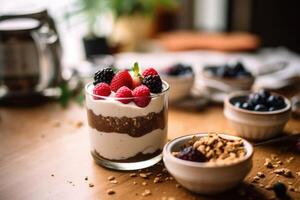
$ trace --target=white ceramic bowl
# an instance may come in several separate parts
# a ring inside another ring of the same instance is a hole
[[[207,89],[211,91],[219,90],[227,93],[239,90],[250,90],[255,80],[254,76],[239,78],[235,78],[219,77],[212,75],[208,72],[208,67],[205,68],[203,68],[202,73],[201,72],[202,76],[203,82]]]
[[[183,160],[176,157],[172,155],[172,152],[180,150],[180,146],[190,139],[195,135],[199,137],[209,135],[206,133],[201,133],[197,134],[184,136],[174,139],[166,144],[163,151],[163,160],[166,167],[169,172],[181,185],[189,190],[197,193],[208,194],[214,194],[223,192],[232,188],[236,186],[241,183],[252,167],[252,161],[253,149],[252,145],[248,142],[246,140],[242,139],[244,145],[246,149],[246,154],[244,158],[233,163],[225,165],[212,165],[205,162],[203,163]],[[233,140],[242,138],[234,136],[222,134],[218,135],[224,138]]]
[[[236,107],[233,103],[238,100],[242,100],[246,98],[246,96],[251,92],[235,92],[228,95],[224,101],[224,114],[236,132],[235,135],[251,140],[257,141],[266,139],[271,138],[279,134],[283,131],[285,125],[290,117],[291,105],[290,101],[284,97],[286,105],[286,107],[282,109],[273,111],[260,112],[256,111],[252,111]]]
[[[161,75],[162,79],[166,81],[170,86],[169,96],[168,98],[170,103],[173,103],[182,99],[188,96],[193,86],[195,77],[193,73],[189,73],[184,75],[178,76],[173,76],[162,74]]]

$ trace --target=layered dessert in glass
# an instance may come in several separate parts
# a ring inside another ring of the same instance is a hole
[[[168,105],[167,95],[169,87],[167,83],[161,80],[159,75],[155,69],[149,68],[140,73],[138,65],[136,63],[132,70],[126,70],[114,71],[110,68],[105,68],[97,72],[94,77],[94,82],[86,84],[86,103],[92,156],[98,164],[110,168],[121,170],[130,170],[148,167],[160,161],[163,147],[167,139]]]

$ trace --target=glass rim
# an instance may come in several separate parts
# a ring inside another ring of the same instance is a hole
[[[85,93],[94,97],[101,99],[105,99],[110,100],[108,99],[119,100],[131,100],[137,98],[142,98],[140,97],[117,97],[103,96],[94,94],[90,91],[87,89],[91,86],[89,85],[93,85],[93,82],[88,82],[85,86]],[[167,82],[162,80],[162,82],[165,87],[163,87],[163,91],[157,94],[153,93],[150,93],[150,98],[153,98],[165,95],[169,90],[170,87],[168,83]]]

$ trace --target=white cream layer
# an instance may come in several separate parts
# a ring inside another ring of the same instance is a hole
[[[154,130],[146,135],[139,137],[132,137],[126,134],[100,132],[93,128],[89,127],[89,131],[91,147],[91,151],[95,150],[102,156],[108,159],[113,159],[117,160],[126,159],[134,156],[139,153],[143,153],[145,154],[150,153],[154,153],[157,149],[162,149],[166,141],[167,137],[167,127],[163,130],[159,129]]]
[[[92,95],[86,94],[86,104],[87,108],[92,110],[93,111],[95,115],[109,116],[114,117],[131,117],[129,118],[140,116],[144,116],[152,112],[158,113],[163,109],[164,105],[164,98],[166,98],[167,97],[163,95],[159,95],[156,97],[151,99],[150,103],[145,107],[143,108],[139,107],[133,102],[127,103],[129,104],[124,104],[112,98],[109,99],[95,100]],[[92,90],[92,87],[88,89]]]

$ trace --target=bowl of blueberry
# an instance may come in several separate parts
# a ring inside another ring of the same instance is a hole
[[[167,170],[182,186],[193,192],[204,194],[214,194],[223,192],[232,188],[241,183],[252,168],[252,162],[253,148],[251,144],[242,138],[230,135],[213,133],[199,133],[175,138],[166,144],[163,151],[163,160]]]
[[[233,64],[226,64],[218,66],[219,65],[209,65],[204,67],[202,71],[202,76],[204,83],[204,85],[208,88],[206,89],[215,90],[220,90],[224,92],[230,92],[238,90],[250,90],[255,80],[255,78],[251,72],[246,68],[242,62],[237,62]]]
[[[188,96],[193,86],[195,77],[194,72],[191,66],[186,64],[178,63],[166,68],[161,71],[161,75],[164,80],[169,83],[170,87],[169,98],[169,103],[173,103],[182,99]]]
[[[236,131],[236,135],[252,140],[262,140],[270,138],[282,133],[284,127],[288,120],[290,116],[291,108],[291,102],[285,97],[281,95],[267,91],[262,89],[257,92],[235,92],[228,95],[224,102],[224,114],[231,124]]]

